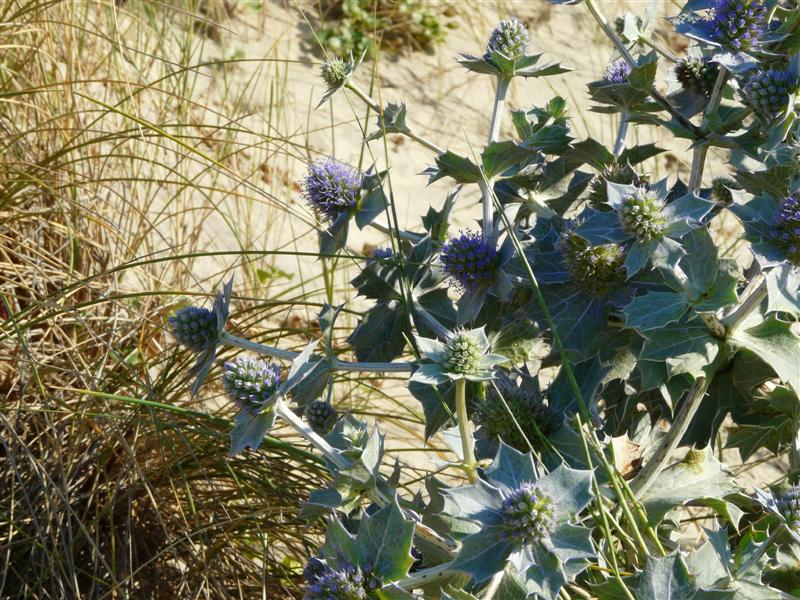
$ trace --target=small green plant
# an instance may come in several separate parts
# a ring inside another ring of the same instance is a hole
[[[326,52],[336,56],[361,55],[365,53],[372,58],[378,47],[396,53],[411,50],[428,50],[445,40],[447,30],[453,23],[447,19],[451,16],[451,10],[446,3],[432,3],[421,0],[326,0],[322,3],[320,16],[321,26],[318,36]]]

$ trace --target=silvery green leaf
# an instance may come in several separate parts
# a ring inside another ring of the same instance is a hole
[[[689,307],[689,303],[686,294],[675,292],[651,292],[637,297],[630,304],[623,308],[626,327],[635,329],[642,333],[655,329],[659,329],[668,324],[679,320]]]
[[[483,356],[479,364],[481,370],[491,371],[497,366],[507,364],[510,360],[504,355],[490,353]]]
[[[703,589],[697,585],[680,556],[678,554],[661,558],[649,558],[645,569],[638,577],[635,596],[638,600],[721,600],[733,598],[733,592],[726,590]]]
[[[462,295],[457,302],[457,314],[456,325],[462,326],[468,323],[473,323],[478,317],[484,305],[488,295],[489,287],[484,285],[476,289],[466,290]]]
[[[713,362],[719,352],[721,342],[710,334],[708,329],[698,318],[687,322],[672,324],[662,329],[653,331],[645,341],[640,360],[665,361],[671,378],[684,372],[695,376],[701,375],[706,367]]]
[[[517,365],[522,364],[531,359],[536,348],[543,343],[538,326],[531,320],[520,321],[515,320],[502,327],[493,339],[491,344],[496,352],[504,356]]]
[[[356,546],[355,539],[344,527],[339,519],[334,515],[329,518],[328,524],[325,537],[325,542],[320,553],[327,558],[344,560],[354,565],[359,563],[359,554]]]
[[[659,147],[655,144],[650,143],[638,145],[625,149],[617,160],[619,164],[625,164],[636,165],[665,152],[665,149]]]
[[[552,318],[566,350],[580,358],[584,358],[596,352],[599,334],[606,330],[610,309],[604,300],[595,299],[570,286],[552,286],[552,289],[547,291],[547,299]]]
[[[766,278],[768,293],[768,312],[785,312],[800,318],[800,268],[787,263],[774,268],[767,273]]]
[[[564,523],[557,528],[544,543],[545,547],[563,562],[574,561],[585,561],[588,559],[595,559],[597,555],[592,542],[591,529],[581,526]]]
[[[590,411],[596,406],[595,398],[602,385],[603,381],[610,370],[609,366],[605,365],[597,356],[572,365],[572,370],[578,385],[583,400]],[[566,368],[562,365],[548,390],[548,396],[549,406],[555,411],[565,414],[570,414],[578,411],[579,404],[570,384]]]
[[[657,268],[669,269],[677,265],[681,259],[686,253],[682,245],[678,241],[665,237],[660,239],[654,240],[645,246],[647,252],[654,267]]]
[[[485,473],[495,483],[500,484],[509,490],[514,490],[526,482],[532,483],[538,480],[537,470],[530,453],[522,453],[504,443],[500,439],[498,450],[492,463]]]
[[[519,145],[511,141],[505,141],[501,142],[492,142],[485,148],[481,154],[482,164],[484,173],[487,179],[499,175],[511,167],[521,162],[527,158],[536,155],[536,151],[526,146]]]
[[[188,372],[196,377],[192,385],[191,392],[192,396],[196,396],[205,380],[213,365],[216,355],[216,346],[206,350],[199,355],[196,361]]]
[[[607,202],[615,211],[619,210],[624,206],[626,198],[635,192],[637,188],[633,185],[616,183],[611,181],[607,181],[606,186]]]
[[[687,459],[663,470],[648,491],[643,495],[642,500],[650,523],[655,526],[673,509],[690,501],[705,498],[720,498],[739,490],[727,468],[714,457],[710,447],[701,450],[692,451]]]
[[[772,315],[753,326],[746,328],[742,327],[736,330],[731,337],[731,341],[752,351],[773,368],[781,380],[792,386],[795,391],[800,391],[800,368],[798,368],[798,356],[800,356],[800,338],[793,332],[790,324],[779,320]]]
[[[401,303],[391,300],[387,302],[380,302],[367,311],[348,339],[349,343],[353,346],[358,361],[368,361],[388,362],[393,360],[402,354],[406,344],[406,339],[404,335],[406,314]]]
[[[455,589],[449,586],[442,592],[441,600],[479,600],[477,597],[471,594],[460,589]]]
[[[462,542],[458,554],[452,562],[453,569],[467,573],[473,578],[474,582],[479,583],[487,580],[497,573],[505,568],[509,555],[514,551],[514,544],[508,541],[508,534],[500,528],[486,528],[481,532],[467,536]]]
[[[554,520],[558,523],[563,523],[574,518],[579,513],[586,508],[593,498],[592,487],[592,471],[576,470],[563,465],[537,481],[537,486],[552,499],[554,511]]]
[[[379,589],[374,591],[375,597],[381,600],[413,600],[417,597],[400,587],[395,583],[391,583]]]
[[[364,192],[366,192],[362,197],[358,210],[355,215],[355,222],[359,229],[363,229],[373,221],[378,216],[386,211],[387,201],[381,184],[376,186]]]
[[[778,415],[761,419],[758,423],[739,425],[732,429],[727,440],[726,448],[737,448],[743,461],[747,461],[758,449],[765,448],[776,453],[793,437],[792,425],[793,420],[784,415]]]
[[[359,559],[358,564],[363,565],[370,564],[373,572],[381,576],[386,583],[405,577],[414,560],[410,553],[415,525],[405,518],[395,499],[374,514],[365,518],[361,521],[355,541],[355,545]]]
[[[424,172],[429,178],[429,184],[448,176],[458,183],[477,183],[482,180],[481,170],[478,166],[467,158],[456,154],[448,150],[445,153],[435,157],[436,167],[430,167]]]
[[[427,442],[440,428],[449,422],[455,411],[454,397],[455,393],[455,384],[448,378],[445,383],[436,386],[413,382],[409,382],[409,392],[421,403],[425,418],[425,428],[424,437]]]
[[[653,87],[658,65],[658,54],[652,50],[649,54],[639,57],[637,61],[637,65],[632,68],[628,78],[629,85],[635,90],[649,93]]]
[[[412,375],[409,379],[409,382],[414,382],[429,385],[438,385],[448,381],[449,377],[445,370],[437,363],[421,364],[416,371]]]
[[[396,103],[390,101],[381,113],[377,115],[377,130],[364,139],[370,141],[380,139],[384,134],[403,133],[409,132],[406,122],[407,109],[404,102]]]
[[[725,257],[718,261],[718,272],[714,284],[700,296],[691,301],[696,312],[714,312],[723,307],[736,303],[738,299],[737,288],[742,275],[741,265],[732,257]]]
[[[273,426],[275,419],[275,415],[274,410],[269,410],[256,414],[246,410],[243,410],[235,416],[235,425],[230,433],[230,454],[235,455],[247,448],[257,449],[264,437]]]
[[[499,489],[480,479],[475,484],[444,490],[444,512],[457,519],[464,519],[486,525],[499,525],[501,521],[500,509],[502,504],[502,498]]]
[[[625,270],[628,278],[631,278],[644,268],[647,264],[650,258],[648,250],[648,247],[640,243],[634,243],[630,248],[623,264]]]
[[[691,227],[697,227],[714,207],[714,203],[704,199],[694,194],[687,194],[669,203],[665,208],[664,213],[671,222],[684,221],[689,222],[686,231]],[[684,232],[675,230],[675,235],[683,235]]]
[[[541,546],[525,546],[511,555],[510,562],[521,575],[528,593],[547,600],[557,600],[559,591],[568,581],[561,562],[556,556]]]
[[[716,280],[718,272],[718,262],[715,242],[706,228],[696,228],[687,233],[682,240],[682,244],[686,252],[686,256],[681,260],[680,265],[686,275],[688,282],[688,293],[692,299],[698,299],[709,290]]]
[[[334,255],[339,251],[345,247],[349,228],[350,215],[347,213],[342,213],[325,229],[319,232],[319,239],[320,255]]]
[[[217,331],[218,337],[223,332],[229,316],[229,308],[231,299],[233,282],[234,279],[232,275],[231,277],[223,287],[223,291],[217,293],[213,307],[213,311],[217,318]]]
[[[582,214],[580,222],[575,232],[590,243],[592,245],[600,245],[612,242],[618,243],[628,240],[631,236],[622,229],[619,216],[616,211],[599,211],[592,209],[588,209]]]
[[[444,343],[438,340],[414,335],[418,349],[426,358],[438,362],[444,361],[446,347]]]

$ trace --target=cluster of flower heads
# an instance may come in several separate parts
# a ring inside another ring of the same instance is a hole
[[[500,261],[500,255],[495,244],[484,240],[481,232],[465,231],[458,236],[450,239],[442,247],[440,258],[446,273],[458,282],[463,289],[470,290],[490,283],[494,280]]]
[[[664,203],[657,194],[646,187],[638,187],[635,191],[626,197],[620,210],[620,222],[624,231],[636,238],[646,242],[663,236],[667,221],[663,214]]]
[[[346,563],[335,568],[327,564],[325,560],[317,558],[312,558],[304,570],[304,574],[307,584],[304,600],[364,600],[375,597],[372,592],[382,587],[381,579],[350,563]]]
[[[262,408],[272,396],[281,383],[280,367],[278,364],[247,356],[240,356],[234,361],[224,363],[223,386],[228,396],[241,408],[256,411]]]
[[[445,359],[444,364],[449,371],[458,374],[469,375],[474,374],[479,370],[481,361],[484,355],[484,351],[478,342],[475,337],[464,331],[460,331],[455,333],[448,341],[445,348]]]
[[[309,403],[305,410],[305,418],[313,430],[318,434],[322,434],[327,432],[335,421],[338,415],[336,409],[327,401],[317,399]]]
[[[492,53],[497,53],[502,55],[509,59],[516,59],[521,58],[525,54],[529,40],[529,33],[526,26],[522,22],[515,18],[511,18],[500,22],[493,30],[488,41],[484,58],[485,60],[490,62]]]
[[[631,66],[623,59],[617,59],[606,66],[604,77],[604,80],[612,84],[623,84],[627,82],[631,72]]]
[[[622,248],[616,244],[610,244],[591,246],[585,239],[573,232],[566,232],[560,244],[566,266],[573,280],[584,292],[593,297],[600,298],[605,297],[620,286],[625,280],[625,274],[623,269],[624,255]]]
[[[705,60],[701,58],[687,58],[678,62],[675,68],[675,76],[678,81],[685,90],[690,90],[702,95],[711,96],[719,73],[719,68],[717,64]]]
[[[190,306],[179,309],[168,321],[173,336],[183,345],[197,352],[201,352],[212,348],[217,342],[217,316],[212,310],[202,307]]]
[[[774,216],[771,231],[772,240],[774,244],[783,250],[789,260],[796,265],[800,265],[800,190],[785,199]]]
[[[723,49],[732,52],[746,52],[760,48],[764,34],[768,31],[768,6],[766,0],[716,0],[709,20],[707,24],[710,37],[720,45]]]
[[[304,196],[309,206],[318,211],[324,220],[333,221],[342,214],[351,212],[357,208],[360,197],[360,192],[362,177],[357,169],[332,157],[328,157],[311,163],[303,184]]]
[[[777,498],[777,508],[788,524],[797,531],[800,531],[800,486],[793,486]]]
[[[518,544],[525,545],[537,542],[551,533],[554,527],[552,499],[531,483],[524,483],[503,499],[501,510],[503,526],[507,529],[509,537]]]
[[[789,69],[773,68],[755,71],[747,78],[742,87],[742,94],[747,104],[759,115],[766,118],[774,118],[786,110],[788,103],[789,97],[798,87],[798,79]]]

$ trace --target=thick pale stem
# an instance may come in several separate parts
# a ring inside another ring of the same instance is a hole
[[[708,148],[705,144],[694,149],[689,183],[688,185],[690,193],[696,193],[701,185]],[[721,101],[722,91],[727,80],[728,74],[726,67],[720,66],[718,76],[711,96],[704,112],[704,116],[701,125],[701,130],[704,130],[708,122],[708,116],[717,110]]]
[[[500,131],[505,104],[506,97],[511,80],[503,76],[498,76],[495,97],[487,145],[491,144],[499,139]],[[482,184],[483,222],[483,234],[484,240],[489,241],[493,234],[494,229],[493,214],[493,201],[491,191],[493,181],[490,179]]]
[[[452,563],[445,563],[429,568],[419,570],[402,579],[395,582],[398,586],[407,590],[413,590],[436,581],[439,581],[450,576],[456,572],[452,567]]]
[[[467,475],[469,481],[474,484],[477,480],[477,464],[474,453],[474,440],[470,428],[467,411],[466,400],[466,379],[460,379],[456,381],[455,396],[456,409],[458,425],[462,444],[463,462],[462,466]]]
[[[689,391],[688,396],[665,438],[647,463],[631,483],[631,488],[638,498],[646,493],[666,466],[673,452],[679,445],[700,405],[708,387],[709,379],[704,377],[699,377]]]
[[[625,149],[628,129],[628,117],[627,110],[623,110],[620,117],[620,121],[614,148],[614,153],[615,157],[619,157]]]
[[[379,104],[367,94],[350,81],[345,87],[351,91],[374,111],[379,115],[384,114]],[[407,128],[401,133],[439,155],[443,154],[446,151],[432,142],[416,134],[411,129]]]

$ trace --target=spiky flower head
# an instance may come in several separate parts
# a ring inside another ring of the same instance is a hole
[[[500,261],[500,255],[495,244],[485,241],[480,232],[464,231],[458,236],[452,238],[443,244],[440,259],[447,274],[457,281],[460,286],[467,291],[490,283],[494,280]]]
[[[360,198],[361,176],[357,169],[332,157],[311,162],[306,178],[303,183],[304,195],[308,204],[319,212],[322,218],[329,221],[333,221],[340,215],[356,209]]]
[[[620,209],[620,221],[624,231],[640,240],[649,241],[662,237],[668,221],[663,215],[664,203],[655,192],[645,187],[639,187],[625,198]]]
[[[712,180],[711,189],[711,198],[717,203],[723,206],[728,206],[733,202],[733,198],[731,190],[737,190],[741,189],[738,183],[733,179],[726,177],[718,177]]]
[[[768,28],[768,9],[766,0],[716,0],[708,25],[710,36],[715,41],[725,50],[732,52],[746,52],[757,49],[761,46],[763,38]]]
[[[512,60],[524,57],[530,37],[526,25],[516,18],[511,18],[506,20],[502,20],[493,30],[487,43],[486,51],[483,59],[490,62],[492,53],[498,53]]]
[[[675,68],[675,74],[676,78],[683,88],[685,90],[693,91],[706,96],[711,96],[719,73],[719,68],[717,64],[700,58],[687,58],[678,62]]]
[[[218,336],[217,325],[217,316],[212,310],[202,307],[190,306],[179,309],[168,321],[173,336],[183,345],[197,352],[208,350],[216,345]]]
[[[592,179],[590,186],[589,198],[589,202],[591,206],[600,210],[607,209],[608,198],[607,189],[607,182],[617,183],[625,185],[634,185],[638,186],[645,185],[649,182],[649,176],[640,174],[627,162],[621,164],[616,161],[604,169],[602,174]]]
[[[554,530],[552,499],[531,483],[524,483],[504,498],[500,511],[502,516],[503,526],[507,529],[508,535],[513,541],[521,545],[526,545],[536,542],[549,535]]]
[[[308,404],[305,410],[305,417],[310,426],[316,433],[321,434],[327,433],[336,419],[338,414],[335,408],[329,402],[321,400],[314,400]]]
[[[447,342],[445,348],[445,365],[449,371],[457,374],[470,375],[474,375],[479,371],[484,352],[479,342],[476,338],[465,331],[459,331],[452,335]]]
[[[787,107],[790,95],[796,91],[798,86],[798,79],[789,69],[770,68],[755,70],[747,79],[742,87],[742,94],[747,104],[762,118],[771,119],[783,113]]]
[[[771,231],[772,242],[784,252],[789,261],[796,265],[800,266],[800,190],[785,199],[780,206],[773,219]]]
[[[800,531],[800,486],[793,486],[777,498],[777,509],[789,525],[796,530]]]
[[[365,600],[374,597],[373,591],[382,588],[382,579],[369,573],[365,573],[357,566],[347,563],[340,565],[335,568],[327,564],[325,560],[312,558],[304,570],[304,574],[307,584],[304,600]]]
[[[592,246],[584,239],[573,232],[567,232],[562,240],[561,248],[567,268],[571,275],[574,282],[587,294],[596,298],[603,298],[619,287],[626,280],[623,268],[624,256],[621,246],[614,244]]]
[[[479,435],[484,438],[494,439],[499,438],[508,445],[522,452],[529,450],[529,443],[535,447],[540,438],[536,430],[546,437],[555,430],[558,422],[556,415],[542,399],[526,392],[520,388],[503,390],[502,401],[496,389],[492,388],[487,395],[486,399],[478,403],[473,417],[475,422],[479,427]]]
[[[612,84],[622,84],[626,83],[631,72],[631,68],[627,62],[623,59],[617,59],[606,66],[604,77],[604,80]]]
[[[333,57],[324,62],[321,68],[321,75],[329,90],[335,90],[343,86],[346,82],[351,73],[350,66],[342,59],[337,57]]]
[[[242,408],[253,411],[257,411],[263,407],[272,396],[281,383],[280,367],[276,364],[248,356],[238,356],[235,361],[229,361],[224,364],[223,381],[223,387],[229,398]]]

